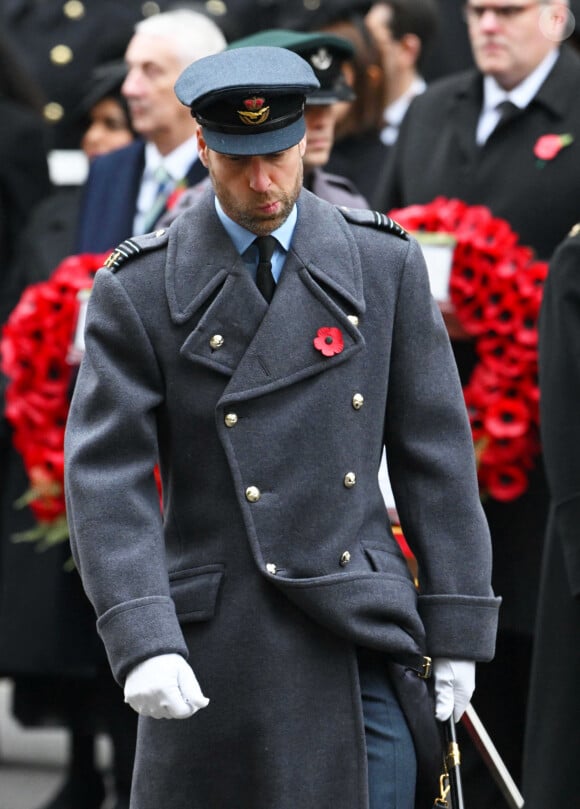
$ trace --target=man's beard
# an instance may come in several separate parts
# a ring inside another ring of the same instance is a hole
[[[263,205],[273,202],[281,202],[281,207],[277,213],[270,215],[266,214],[257,215],[248,210],[229,190],[225,184],[220,182],[216,177],[210,165],[208,168],[211,180],[217,197],[225,213],[234,221],[251,232],[260,236],[269,234],[281,226],[288,217],[293,208],[302,187],[303,177],[302,162],[299,161],[295,184],[290,192],[277,191],[275,195],[254,193],[255,203]]]

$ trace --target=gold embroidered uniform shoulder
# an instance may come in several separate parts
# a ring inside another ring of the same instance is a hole
[[[394,220],[385,214],[381,213],[377,211],[361,209],[352,209],[345,206],[337,206],[340,211],[347,221],[356,224],[384,230],[397,236],[402,239],[409,240],[409,235],[405,229]]]
[[[166,244],[168,237],[168,229],[160,229],[155,231],[138,236],[132,237],[121,242],[109,255],[106,259],[103,266],[112,272],[116,272],[129,260],[143,253],[160,247]]]

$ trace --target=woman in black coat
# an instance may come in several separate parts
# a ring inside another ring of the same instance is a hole
[[[580,532],[580,224],[576,226],[554,254],[545,287],[540,320],[540,362],[541,426],[545,463],[551,498],[550,512],[543,560],[535,648],[532,667],[524,762],[524,793],[526,809],[578,806],[578,753],[580,742]]]

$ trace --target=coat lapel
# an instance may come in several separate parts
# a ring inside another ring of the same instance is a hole
[[[222,401],[259,396],[298,382],[306,378],[329,370],[346,361],[364,347],[364,339],[350,318],[360,316],[365,308],[362,287],[362,274],[359,253],[344,217],[332,206],[303,190],[298,203],[298,220],[292,244],[275,295],[225,391]],[[335,327],[341,332],[343,349],[332,357],[325,356],[313,346],[318,330],[323,327]]]
[[[288,385],[341,364],[363,347],[365,341],[349,317],[361,315],[364,310],[360,258],[353,238],[344,219],[334,207],[321,202],[307,192],[303,192],[299,201],[299,214],[293,244],[272,302],[267,305],[219,222],[209,194],[176,222],[169,240],[166,270],[166,288],[172,318],[175,323],[185,323],[196,311],[205,310],[182,346],[181,354],[189,360],[212,368],[231,377],[222,399],[255,397]],[[344,343],[341,352],[327,358],[313,345],[320,327],[339,328]],[[204,244],[204,261],[200,263],[194,247],[202,240]],[[216,346],[215,335],[222,336],[221,346]],[[324,222],[323,228],[313,223]]]
[[[454,122],[455,133],[459,151],[458,158],[458,164],[473,161],[479,149],[476,140],[476,132],[483,99],[482,92],[481,78],[476,71],[471,71],[465,74],[465,81],[454,96],[448,113],[450,120]]]

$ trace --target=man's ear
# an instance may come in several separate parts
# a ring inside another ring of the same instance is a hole
[[[401,57],[406,67],[416,67],[421,53],[421,39],[416,35],[411,33],[407,33],[398,41],[401,48]]]
[[[306,134],[298,144],[299,148],[300,157],[303,158],[306,150],[307,139]]]
[[[196,134],[197,140],[199,158],[204,167],[208,168],[207,154],[208,148],[206,143],[204,139],[201,127],[198,127]]]

